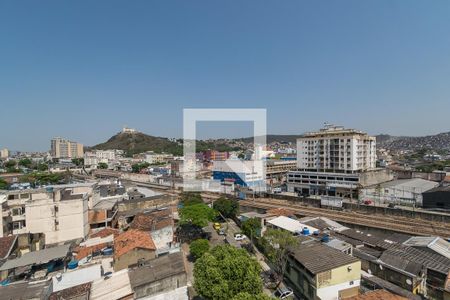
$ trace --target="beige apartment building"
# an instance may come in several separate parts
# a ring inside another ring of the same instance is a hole
[[[84,153],[83,148],[83,144],[77,143],[78,142],[73,142],[63,138],[59,137],[56,137],[51,140],[51,154],[52,158],[82,158]]]
[[[15,191],[10,191],[0,196],[0,202],[2,202],[1,237],[10,234],[35,233],[43,233],[45,236],[45,244],[54,244],[80,238],[85,238],[89,232],[89,225],[88,216],[89,200],[92,195],[92,186],[85,184],[78,184],[74,185],[63,185],[51,187],[35,189]]]
[[[5,148],[6,149],[1,149],[0,152],[0,158],[8,158],[9,156],[9,150]]]

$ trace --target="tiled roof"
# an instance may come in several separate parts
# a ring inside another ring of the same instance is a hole
[[[56,300],[75,299],[73,298],[80,299],[89,299],[89,295],[91,287],[91,283],[89,282],[72,287],[52,293],[49,297],[49,300]]]
[[[273,208],[275,209],[270,209],[265,213],[279,216],[293,216],[295,213],[293,211],[283,208]]]
[[[401,300],[405,299],[406,300],[407,298],[397,295],[396,295],[385,290],[379,289],[380,290],[370,291],[360,295],[348,298],[345,299],[349,300]]]
[[[7,258],[7,257],[10,253],[10,251],[17,238],[17,236],[13,235],[11,236],[1,237],[0,240],[0,259],[2,259]]]
[[[138,248],[152,250],[156,250],[156,247],[151,237],[150,233],[134,229],[131,229],[123,233],[122,233],[114,239],[114,258],[117,258],[125,254],[134,249]]]
[[[120,232],[118,229],[111,228],[107,227],[108,228],[101,229],[101,230],[94,233],[90,235],[90,238],[94,238],[98,237],[103,238],[107,237],[111,235],[114,235],[114,237],[118,236]]]
[[[87,247],[78,247],[74,249],[74,252],[76,253],[76,257],[78,261],[79,260],[86,257],[94,252],[102,249],[108,246],[108,244],[106,243],[96,245]]]
[[[161,229],[166,227],[173,226],[173,218],[170,216],[162,216],[150,214],[137,214],[130,225],[130,228],[135,229],[146,231],[152,231]]]

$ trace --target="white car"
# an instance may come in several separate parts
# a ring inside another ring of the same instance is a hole
[[[285,287],[287,288],[278,288],[273,294],[273,296],[277,299],[286,299],[293,296],[293,292],[292,289]]]
[[[246,236],[242,234],[236,234],[234,238],[235,238],[236,241],[241,241],[247,238],[246,237]]]

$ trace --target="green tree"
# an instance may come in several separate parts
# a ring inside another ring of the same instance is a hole
[[[279,286],[282,281],[285,271],[287,263],[288,258],[290,254],[298,244],[298,240],[290,232],[283,230],[271,229],[267,229],[262,240],[262,243],[266,257],[269,259],[272,264],[278,280],[277,287]]]
[[[73,158],[72,160],[72,164],[73,162],[76,166],[81,167],[84,165],[84,158]]]
[[[7,172],[11,173],[18,172],[17,167],[17,162],[14,160],[9,160],[3,163],[5,169],[6,167]]]
[[[98,169],[107,169],[108,168],[108,164],[103,162],[99,162],[101,163],[98,163]]]
[[[48,169],[48,165],[45,163],[39,163],[37,166],[37,170],[41,172],[47,171]]]
[[[184,207],[188,206],[198,204],[202,204],[204,203],[200,193],[196,192],[183,192],[181,195],[181,201]]]
[[[197,260],[194,266],[194,286],[197,292],[204,298],[218,300],[226,300],[231,299],[241,293],[246,293],[250,295],[259,295],[262,291],[262,280],[260,276],[261,268],[258,262],[248,254],[245,250],[236,248],[229,245],[221,245],[215,247]]]
[[[242,223],[241,227],[242,231],[244,234],[252,239],[256,237],[260,236],[261,232],[261,220],[257,218],[250,218]]]
[[[263,293],[261,293],[254,295],[251,294],[247,292],[242,292],[244,293],[240,293],[233,297],[231,300],[268,300],[275,299]]]
[[[31,168],[31,167],[33,163],[31,159],[27,158],[22,158],[24,159],[20,159],[18,165],[27,168]]]
[[[191,205],[180,209],[180,224],[182,225],[186,224],[199,227],[201,228],[207,226],[209,221],[212,221],[217,215],[215,211],[211,208],[205,204],[194,204],[196,205]]]
[[[147,162],[144,162],[140,163],[134,164],[130,167],[132,167],[132,172],[136,173],[140,173],[141,171],[142,170],[149,167],[151,165]]]
[[[8,183],[2,178],[0,178],[0,190],[6,190],[8,187]]]
[[[209,244],[208,240],[204,239],[196,239],[198,240],[194,240],[190,245],[190,254],[195,258],[193,259],[198,259],[204,255],[205,253],[209,251]]]
[[[213,208],[219,212],[222,216],[226,218],[230,218],[235,217],[239,210],[239,204],[237,200],[224,198],[225,197],[220,197],[220,198],[215,201],[214,200]]]

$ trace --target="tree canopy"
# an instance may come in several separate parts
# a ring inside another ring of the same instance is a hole
[[[132,172],[137,173],[141,172],[141,170],[142,170],[149,167],[151,165],[147,162],[144,162],[140,163],[134,164],[130,167],[132,167]]]
[[[278,282],[277,286],[281,283],[285,270],[287,262],[288,257],[298,243],[298,240],[289,232],[284,230],[272,229],[267,229],[264,234],[262,241],[262,243],[266,257],[270,260],[273,266],[275,273],[277,274]]]
[[[27,168],[31,168],[33,163],[31,159],[27,158],[22,158],[24,159],[20,159],[18,165]]]
[[[255,295],[253,295],[247,292],[242,292],[244,293],[240,293],[233,297],[232,300],[268,300],[275,299],[271,297],[264,293],[260,293]]]
[[[191,242],[190,247],[190,254],[195,258],[193,259],[198,259],[204,255],[205,253],[209,251],[209,244],[208,240],[204,239],[198,239]]]
[[[8,187],[8,183],[2,178],[0,178],[0,190],[6,190]]]
[[[196,204],[184,207],[179,210],[180,214],[180,224],[182,225],[187,224],[199,227],[204,227],[208,225],[208,222],[213,220],[216,216],[216,212],[211,208],[205,204]]]
[[[226,218],[230,218],[235,217],[239,210],[239,204],[237,200],[224,198],[225,197],[222,197],[214,201],[213,208],[219,212]]]
[[[101,169],[107,169],[108,168],[108,164],[103,162],[99,162],[101,163],[98,163],[98,168]]]
[[[181,195],[181,201],[183,205],[184,206],[186,207],[187,206],[204,203],[202,199],[201,194],[197,192],[183,192]]]
[[[262,291],[262,280],[260,276],[261,268],[258,262],[248,254],[245,250],[236,248],[229,245],[221,245],[215,247],[197,260],[194,266],[194,286],[197,292],[202,296],[209,299],[219,300],[223,300],[233,299],[233,297],[244,297],[255,295],[259,295]],[[235,298],[238,299],[250,299],[248,298]]]
[[[260,236],[261,232],[261,220],[260,220],[256,218],[251,218],[243,222],[241,227],[242,231],[246,236],[251,237],[256,237]]]

